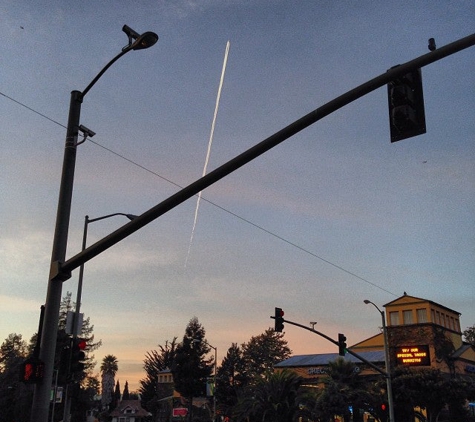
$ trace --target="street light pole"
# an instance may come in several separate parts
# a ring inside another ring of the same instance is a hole
[[[214,347],[207,342],[208,345],[213,349],[214,349],[214,367],[213,388],[213,422],[217,421],[216,420],[216,392],[217,384],[216,386],[217,366],[217,347]]]
[[[73,338],[76,338],[78,334],[80,329],[79,324],[79,316],[81,303],[82,289],[84,270],[84,262],[79,269],[79,274],[77,291],[76,304],[75,312],[73,322]],[[82,247],[81,251],[85,251],[86,247],[88,224],[115,216],[123,216],[127,217],[131,221],[137,217],[133,214],[119,213],[113,213],[105,216],[89,219],[88,215],[85,216],[83,235],[82,243]]]
[[[389,422],[395,422],[394,415],[394,404],[392,390],[392,384],[390,363],[389,346],[389,342],[387,328],[385,318],[385,314],[377,305],[372,302],[368,300],[364,300],[364,304],[371,304],[377,309],[381,316],[382,321],[383,335],[384,342],[385,360],[386,379],[387,385],[387,390],[389,413]]]
[[[204,342],[205,343],[214,350],[214,368],[213,385],[214,383],[213,390],[213,422],[215,422],[216,418],[216,387],[217,365],[217,347],[212,346],[206,339],[193,339],[193,342],[196,343]]]
[[[80,320],[80,311],[82,291],[84,268],[84,264],[82,264],[79,269],[79,274],[77,291],[75,311],[73,315],[72,333],[73,339],[76,339],[80,333],[81,327],[79,327]],[[115,213],[92,219],[89,219],[88,215],[85,216],[82,244],[82,251],[86,248],[88,224],[94,222],[112,217],[121,215],[127,217],[130,221],[137,217],[131,214],[119,213]],[[71,398],[69,392],[69,384],[65,391],[64,405],[63,422],[69,422],[70,418]]]
[[[129,38],[129,44],[100,71],[82,93],[75,90],[71,92],[70,104],[59,196],[48,283],[43,328],[41,335],[39,359],[44,363],[44,377],[41,383],[35,384],[33,400],[30,418],[30,422],[48,422],[48,417],[54,362],[62,288],[62,282],[70,277],[54,277],[58,269],[65,260],[68,236],[73,187],[77,145],[83,142],[78,142],[78,131],[83,131],[86,139],[87,135],[92,136],[93,132],[88,130],[80,125],[80,119],[81,107],[84,97],[103,74],[113,63],[129,51],[144,49],[154,45],[158,40],[158,36],[151,31],[140,35],[124,24],[123,30]]]

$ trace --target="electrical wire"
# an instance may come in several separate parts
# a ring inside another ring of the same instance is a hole
[[[202,196],[201,199],[207,203],[234,217],[271,236],[329,265],[355,278],[398,298],[398,295],[346,269],[340,265],[334,263],[283,237],[247,219],[237,214]],[[91,143],[135,166],[183,190],[184,187],[173,181],[148,168],[101,144],[89,138],[87,140]],[[66,128],[66,126],[32,108],[9,96],[0,91],[0,95],[15,103],[61,127]]]

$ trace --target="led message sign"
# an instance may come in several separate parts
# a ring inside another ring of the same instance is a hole
[[[430,366],[430,362],[429,345],[420,345],[418,346],[405,346],[396,348],[396,354],[397,364],[407,366],[409,365],[426,366]]]

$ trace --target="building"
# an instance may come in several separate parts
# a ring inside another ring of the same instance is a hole
[[[159,403],[157,411],[157,421],[169,421],[171,415],[173,419],[180,420],[188,414],[189,406],[185,398],[180,395],[174,388],[174,383],[172,371],[167,369],[158,372],[157,389],[158,403]],[[194,410],[194,414],[199,412],[206,408],[209,414],[209,399],[206,397],[192,397],[192,403]]]
[[[140,422],[145,421],[148,417],[152,416],[151,414],[141,407],[140,400],[122,400],[116,408],[108,415],[112,418],[112,422]]]
[[[390,362],[392,369],[398,366],[427,367],[438,369],[443,373],[475,379],[475,348],[471,345],[463,342],[460,320],[460,313],[429,300],[410,296],[406,294],[384,305],[388,336]],[[384,337],[382,332],[376,335],[351,346],[351,350],[357,353],[378,350],[384,350]]]
[[[460,321],[460,313],[432,301],[411,296],[405,294],[384,306],[387,325],[390,364],[392,369],[398,366],[423,367],[429,367],[438,369],[443,373],[469,378],[475,380],[475,347],[463,342]],[[294,356],[276,365],[276,369],[290,368],[308,380],[308,384],[318,384],[320,379],[325,373],[325,368],[329,362],[337,359],[339,355],[334,353],[330,354],[306,355]],[[384,371],[384,336],[381,332],[348,348]],[[378,371],[348,353],[343,359],[354,362],[363,375],[377,375]]]
[[[295,372],[300,376],[305,379],[305,385],[310,386],[316,386],[320,384],[326,373],[326,369],[329,363],[341,357],[338,353],[329,353],[327,354],[301,355],[293,356],[279,363],[274,366],[276,370],[289,369]],[[354,363],[356,371],[362,375],[369,376],[381,376],[377,371],[363,361],[347,353],[343,359]],[[385,365],[385,358],[384,350],[377,350],[373,351],[360,352],[361,357],[384,371]]]
[[[384,306],[385,310],[380,313],[385,317],[388,338],[390,367],[393,372],[395,368],[403,367],[413,369],[433,368],[438,370],[447,377],[453,376],[470,380],[475,384],[475,346],[463,342],[460,321],[460,313],[432,301],[405,294]],[[347,353],[343,358],[354,363],[356,372],[370,380],[380,378],[385,372],[385,349],[384,334],[381,326],[381,332],[348,348],[362,359]],[[312,387],[322,387],[328,365],[340,357],[336,352],[329,354],[322,354],[294,356],[276,365],[275,370],[290,369],[305,379],[305,385]],[[426,420],[426,409],[414,408],[414,415],[417,420]],[[475,403],[468,403],[469,409],[475,416]],[[374,420],[366,412],[363,416],[364,421]]]

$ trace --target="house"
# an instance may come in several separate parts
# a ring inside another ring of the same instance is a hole
[[[145,420],[145,418],[151,416],[151,414],[141,407],[140,400],[122,400],[116,408],[110,414],[111,419],[112,417],[112,422],[141,422]]]

